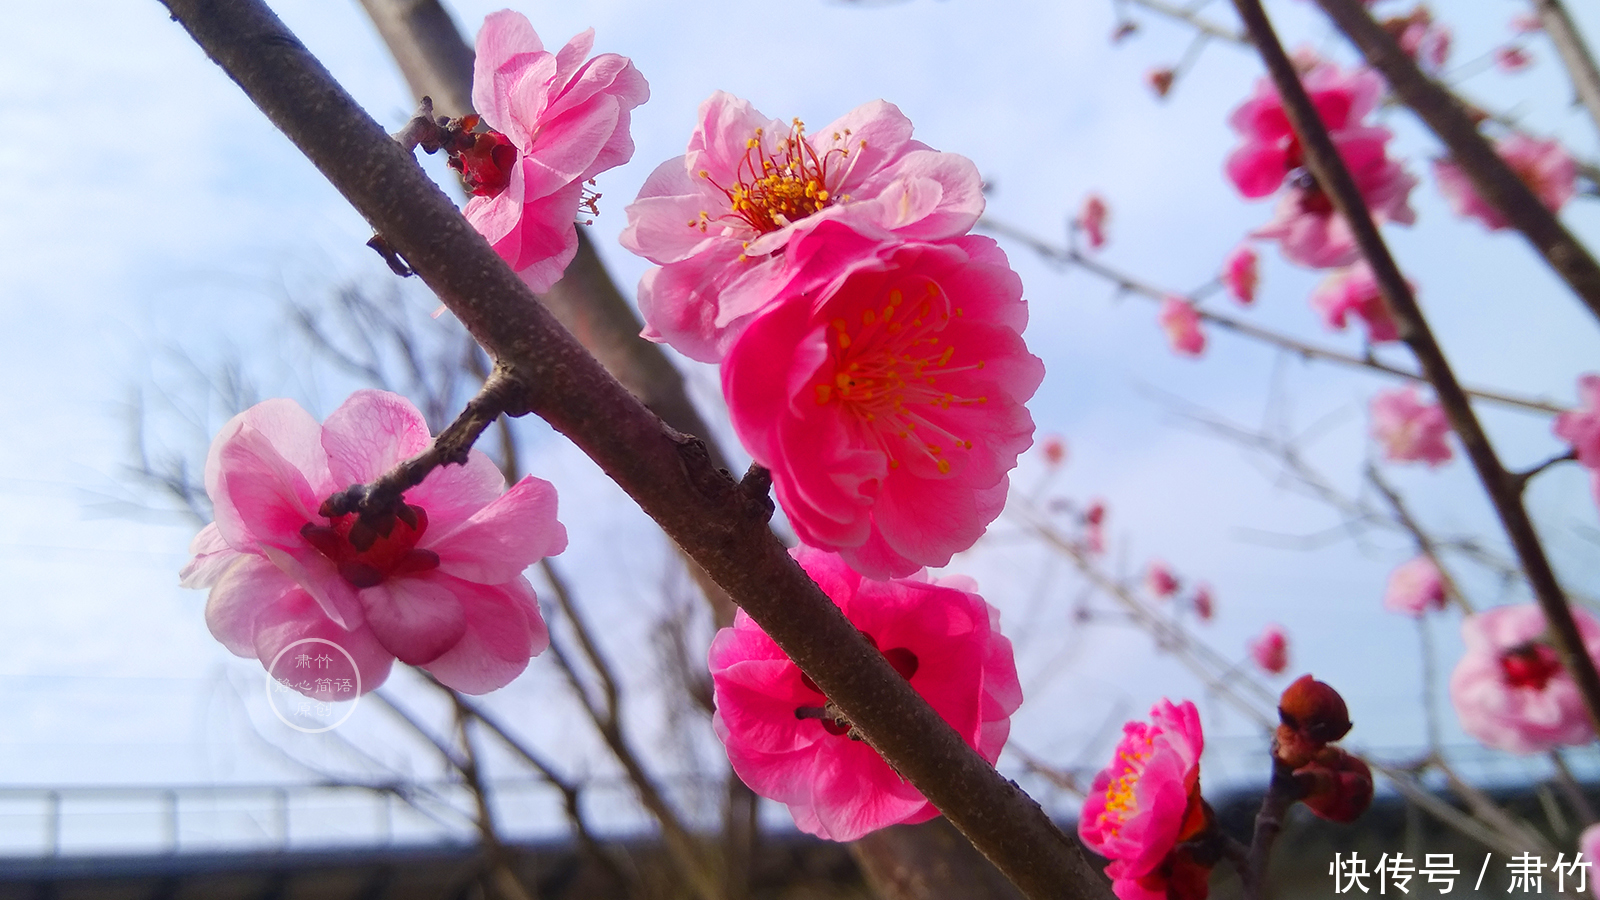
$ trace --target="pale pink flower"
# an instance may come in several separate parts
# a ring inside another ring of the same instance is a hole
[[[318,507],[331,495],[351,485],[368,483],[431,444],[430,433],[420,413],[404,397],[365,389],[354,394],[321,425],[291,400],[268,400],[229,420],[212,444],[204,476],[217,521],[200,532],[190,550],[196,555],[181,573],[184,587],[211,588],[205,615],[213,635],[236,655],[270,662],[278,650],[308,636],[332,640],[355,656],[366,691],[382,683],[393,657],[428,670],[443,683],[470,693],[484,693],[509,683],[548,642],[547,631],[523,571],[539,559],[563,551],[567,534],[556,518],[556,495],[551,484],[528,476],[507,491],[498,468],[483,453],[473,450],[465,464],[440,467],[407,493],[401,513],[375,530],[359,523],[355,515],[324,517]]]
[[[1545,206],[1555,213],[1576,194],[1577,165],[1559,141],[1536,139],[1520,133],[1513,133],[1496,142],[1496,151]],[[1497,209],[1480,197],[1468,178],[1454,162],[1438,160],[1433,164],[1438,188],[1458,215],[1477,219],[1492,231],[1507,228],[1509,224]]]
[[[1321,314],[1329,328],[1343,331],[1351,314],[1361,319],[1365,326],[1369,342],[1376,343],[1398,340],[1398,328],[1389,311],[1369,266],[1364,261],[1332,273],[1313,291],[1310,304]]]
[[[1532,56],[1526,49],[1518,45],[1507,45],[1497,49],[1494,55],[1497,68],[1506,73],[1516,73],[1528,68],[1532,62]]]
[[[1166,599],[1176,594],[1180,586],[1180,582],[1165,562],[1160,560],[1155,560],[1148,565],[1145,577],[1145,588],[1154,596],[1160,599]]]
[[[938,811],[867,744],[852,737],[852,726],[831,708],[828,699],[742,609],[732,627],[722,629],[713,640],[709,654],[716,708],[713,725],[738,776],[759,795],[788,805],[799,830],[827,839],[846,842],[888,825],[934,819]],[[865,579],[836,555],[801,546],[790,553],[886,659],[979,754],[993,763],[1009,735],[1009,718],[1023,699],[1010,643],[998,630],[998,611],[977,595],[973,581],[963,577],[931,579],[924,573],[885,582]]]
[[[463,214],[535,292],[544,292],[559,279],[578,248],[575,217],[582,201],[585,181],[632,158],[630,111],[648,98],[648,85],[627,58],[609,52],[585,61],[593,45],[593,30],[582,32],[556,53],[547,52],[528,20],[520,13],[504,10],[488,15],[477,39],[472,100],[482,119],[499,136],[480,141],[460,164],[474,193]]]
[[[1450,679],[1450,696],[1464,731],[1489,747],[1515,753],[1537,753],[1565,745],[1583,745],[1595,740],[1579,691],[1548,642],[1544,615],[1536,604],[1499,607],[1464,618],[1461,629],[1466,649]],[[1585,610],[1575,607],[1571,610],[1590,658],[1600,657],[1600,627]]]
[[[1166,334],[1173,352],[1180,355],[1198,357],[1203,353],[1206,341],[1205,334],[1200,328],[1200,317],[1194,305],[1183,299],[1169,296],[1163,300],[1158,319],[1160,325]]]
[[[1441,572],[1432,560],[1426,556],[1419,556],[1398,566],[1390,575],[1383,600],[1384,608],[1389,611],[1418,618],[1430,609],[1441,610],[1445,607],[1447,599],[1445,587]]]
[[[718,362],[744,325],[771,302],[784,275],[786,248],[798,237],[826,221],[840,221],[876,239],[934,241],[963,235],[974,225],[984,206],[981,179],[973,162],[957,154],[936,152],[912,138],[912,123],[893,104],[880,100],[858,107],[813,135],[796,119],[792,124],[766,118],[746,102],[720,90],[703,103],[685,156],[665,162],[652,173],[627,211],[629,223],[619,238],[625,247],[659,265],[642,278],[637,295],[647,338],[667,343],[697,361]]]
[[[1187,700],[1176,706],[1164,698],[1151,709],[1151,722],[1129,721],[1110,765],[1096,775],[1079,819],[1079,836],[1087,847],[1112,861],[1106,870],[1118,897],[1128,900],[1169,897],[1168,877],[1160,877],[1170,865],[1169,857],[1180,842],[1197,836],[1206,826],[1199,782],[1199,761],[1205,742],[1196,706]],[[1203,874],[1198,894],[1180,890],[1179,897],[1205,897]]]
[[[880,242],[837,222],[825,222],[789,247],[790,267],[772,305],[753,318],[729,350],[722,367],[722,386],[735,430],[755,461],[771,471],[777,497],[802,543],[840,552],[855,569],[873,578],[907,575],[923,566],[940,566],[975,542],[1004,507],[1009,472],[1032,442],[1033,422],[1024,404],[1042,381],[1043,364],[1028,352],[1020,336],[1028,315],[1019,279],[994,241],[972,235],[940,243]]]
[[[1452,31],[1447,25],[1435,21],[1430,11],[1425,6],[1418,6],[1409,16],[1393,19],[1383,24],[1397,37],[1397,41],[1403,52],[1416,61],[1423,70],[1431,74],[1440,71],[1447,61],[1452,41]]]
[[[1091,250],[1097,250],[1103,247],[1107,241],[1105,229],[1109,214],[1108,206],[1098,194],[1091,193],[1086,197],[1077,221],[1078,226],[1083,230]]]
[[[1251,305],[1254,301],[1259,281],[1257,254],[1249,244],[1240,244],[1225,260],[1223,271],[1223,281],[1230,295],[1242,305]]]
[[[1264,627],[1259,636],[1251,640],[1248,647],[1252,660],[1264,671],[1271,674],[1281,674],[1289,665],[1287,632],[1279,625],[1271,623]]]
[[[1579,463],[1591,471],[1596,499],[1600,504],[1600,375],[1588,374],[1579,378],[1578,387],[1580,406],[1557,416],[1553,425],[1554,434],[1571,445]]]
[[[1446,439],[1452,430],[1444,410],[1437,404],[1426,404],[1419,401],[1415,388],[1405,387],[1378,393],[1370,403],[1371,435],[1382,445],[1385,458],[1392,462],[1425,462],[1435,468],[1450,460],[1454,454]]]
[[[1537,13],[1525,12],[1514,16],[1508,25],[1513,34],[1524,35],[1534,33],[1543,30],[1543,24]]]

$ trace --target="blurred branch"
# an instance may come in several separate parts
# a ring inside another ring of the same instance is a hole
[[[1581,691],[1591,724],[1600,730],[1600,674],[1585,648],[1570,609],[1516,488],[1497,456],[1373,220],[1351,174],[1345,166],[1258,0],[1233,0],[1272,77],[1312,173],[1351,228],[1403,339],[1418,359],[1493,504],[1547,621],[1563,665]],[[1390,83],[1414,109],[1418,108],[1391,70],[1413,77],[1412,87],[1441,94],[1449,114],[1465,115],[1454,98],[1428,81],[1363,9],[1358,0],[1316,0],[1361,47],[1371,63],[1389,77]],[[1471,128],[1470,135],[1552,224],[1559,225]],[[1592,309],[1600,316],[1600,270],[1590,258],[1587,264],[1593,271]]]
[[[1365,477],[1386,501],[1393,513],[1394,518],[1412,537],[1419,552],[1431,561],[1439,573],[1447,597],[1459,605],[1464,613],[1471,614],[1475,611],[1444,563],[1432,538],[1415,520],[1400,494],[1381,475],[1376,466],[1369,462],[1365,468]]]
[[[1600,129],[1600,73],[1594,58],[1561,0],[1533,0],[1545,33],[1554,45],[1572,81],[1577,98],[1585,108],[1596,127]]]
[[[1430,382],[1426,374],[1400,368],[1378,360],[1370,355],[1359,356],[1309,343],[1199,306],[1199,298],[1161,289],[1120,271],[1073,248],[1054,246],[1021,230],[987,217],[980,220],[979,227],[994,234],[1022,243],[1041,257],[1066,265],[1076,266],[1113,284],[1120,290],[1160,302],[1168,297],[1179,296],[1195,304],[1198,315],[1204,320],[1259,342],[1278,347],[1306,359],[1318,359],[1350,367],[1363,368],[1424,384]],[[1482,388],[1468,388],[1465,392],[1472,397],[1521,409],[1553,414],[1564,413],[1565,408],[1549,402]]]
[[[1426,76],[1358,0],[1315,0],[1371,65],[1385,77],[1395,95],[1421,118],[1450,151],[1450,156],[1472,183],[1477,194],[1521,233],[1596,317],[1600,319],[1600,264],[1506,163],[1479,132],[1473,117],[1458,98]],[[1369,229],[1376,240],[1376,230],[1351,221],[1363,251],[1376,272],[1381,267],[1360,235]],[[1263,13],[1254,25],[1246,15],[1246,22],[1260,49],[1267,33],[1259,27],[1267,22]],[[1366,216],[1365,204],[1348,208],[1335,197],[1335,203],[1349,220],[1357,208]],[[1320,165],[1312,158],[1311,168],[1325,188],[1331,188]],[[1419,355],[1425,370],[1431,368],[1429,358]],[[1321,121],[1314,118],[1308,123],[1322,131]],[[1362,200],[1351,183],[1351,199]],[[1284,82],[1278,88],[1288,104]],[[1306,136],[1299,126],[1295,127],[1303,142]],[[1329,162],[1341,166],[1335,153]],[[1593,686],[1600,692],[1600,680]]]
[[[1248,39],[1240,32],[1212,22],[1202,17],[1193,10],[1160,0],[1123,0],[1123,2],[1130,3],[1171,19],[1183,22],[1202,34],[1238,45],[1249,45]]]

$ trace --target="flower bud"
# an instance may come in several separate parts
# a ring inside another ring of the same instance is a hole
[[[1306,765],[1328,744],[1342,738],[1352,727],[1345,702],[1336,690],[1307,674],[1295,681],[1281,694],[1279,707],[1280,723],[1275,735],[1274,752],[1280,762],[1295,768]]]
[[[1296,778],[1307,786],[1307,794],[1301,799],[1318,816],[1331,821],[1346,823],[1354,821],[1370,806],[1373,796],[1373,784],[1371,770],[1364,761],[1336,747],[1325,747],[1312,762],[1296,771]]]

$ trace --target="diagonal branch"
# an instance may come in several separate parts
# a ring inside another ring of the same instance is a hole
[[[1575,92],[1596,127],[1600,129],[1600,73],[1594,58],[1561,0],[1533,0],[1543,29],[1555,47],[1572,80]]]
[[[749,490],[712,465],[704,443],[672,430],[618,382],[561,327],[410,155],[359,107],[326,70],[259,0],[164,0],[173,17],[408,262],[519,388],[508,414],[537,413],[597,462],[774,640],[860,729],[868,743],[923,793],[1030,898],[1104,898],[1107,888],[1079,850],[1020,788],[1000,775],[896,672],[801,569],[766,525],[773,509],[765,491]]]
[[[1498,211],[1515,228],[1520,231],[1596,317],[1600,319],[1600,264],[1506,163],[1478,131],[1476,122],[1459,99],[1425,75],[1357,0],[1315,0],[1373,67],[1384,75],[1395,95],[1421,118],[1450,151],[1453,160],[1470,179],[1477,194]]]
[[[1472,408],[1369,213],[1365,201],[1344,164],[1258,0],[1233,0],[1278,90],[1295,133],[1306,153],[1309,169],[1349,225],[1398,326],[1401,337],[1418,359],[1493,504],[1550,628],[1556,650],[1582,694],[1591,723],[1600,729],[1600,678],[1580,636],[1570,608],[1522,502],[1520,488],[1500,462]],[[1326,10],[1344,9],[1347,0],[1317,0]],[[1371,23],[1370,17],[1352,0],[1361,20]]]

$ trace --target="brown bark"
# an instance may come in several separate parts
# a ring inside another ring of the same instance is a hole
[[[850,849],[866,880],[881,900],[1016,900],[1021,897],[1017,890],[942,817],[917,825],[900,825],[882,829],[852,843]]]

